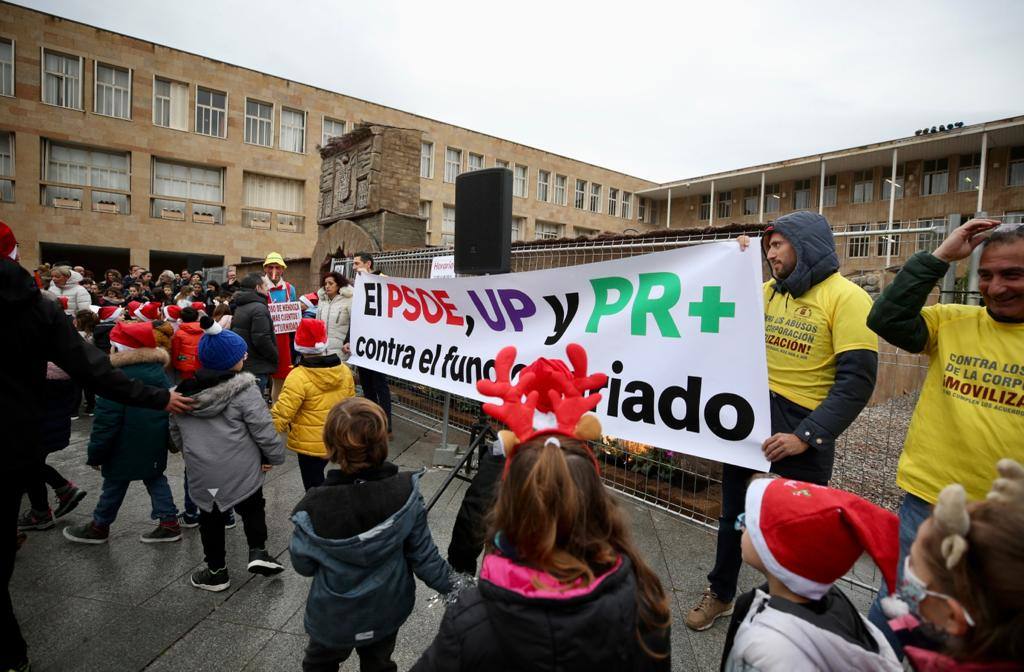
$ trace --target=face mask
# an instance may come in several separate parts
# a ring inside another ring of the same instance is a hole
[[[897,597],[908,605],[910,612],[923,622],[926,622],[920,613],[920,605],[928,596],[960,605],[956,599],[945,594],[929,590],[926,583],[914,574],[910,565],[910,556],[905,557],[903,577],[897,591]],[[965,620],[969,626],[974,627],[975,623],[971,616],[961,605],[961,609]]]

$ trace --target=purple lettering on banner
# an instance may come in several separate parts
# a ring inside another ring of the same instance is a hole
[[[493,289],[485,289],[487,295],[494,312],[493,319],[477,295],[476,290],[469,290],[468,293],[476,308],[482,318],[493,331],[503,331],[505,327],[505,319],[497,300]]]
[[[523,329],[523,320],[536,314],[536,306],[532,299],[525,293],[516,289],[501,289],[497,291],[501,297],[502,304],[515,331],[520,333]],[[517,307],[514,302],[519,302]]]

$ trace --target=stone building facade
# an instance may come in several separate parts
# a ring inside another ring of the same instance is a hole
[[[237,263],[278,251],[287,257],[309,257],[316,242],[321,160],[318,148],[365,122],[418,132],[419,143],[403,148],[416,163],[417,185],[407,185],[400,214],[426,220],[423,238],[403,241],[415,246],[449,244],[453,238],[455,175],[475,168],[507,165],[517,175],[513,210],[515,235],[522,240],[649,228],[638,220],[636,192],[655,183],[450,124],[10,4],[0,3],[0,218],[15,227],[26,266],[61,259],[80,262],[94,269],[136,263],[156,270]]]

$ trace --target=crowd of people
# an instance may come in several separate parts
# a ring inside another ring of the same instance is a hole
[[[14,233],[0,223],[0,308],[15,321],[0,333],[0,346],[24,354],[0,375],[2,401],[18,418],[3,486],[11,543],[4,551],[3,669],[29,670],[27,653],[6,587],[24,531],[51,529],[88,494],[46,464],[46,455],[66,447],[76,409],[94,415],[86,461],[103,475],[102,489],[89,521],[62,529],[70,543],[103,544],[133,480],[148,488],[155,527],[140,538],[145,543],[178,542],[183,528],[198,527],[206,562],[188,578],[194,588],[217,592],[230,588],[224,531],[242,517],[250,573],[272,577],[285,568],[267,549],[264,475],[295,451],[305,494],[292,511],[291,565],[312,579],[304,623],[310,639],[301,668],[333,671],[355,652],[362,670],[392,670],[398,632],[413,610],[416,577],[449,598],[439,631],[415,670],[667,670],[671,668],[671,597],[632,539],[626,516],[601,482],[601,469],[588,443],[602,435],[595,415],[605,374],[588,372],[585,349],[570,344],[566,364],[540,361],[511,377],[514,348],[497,353],[496,380],[479,381],[479,392],[502,403],[484,404],[484,411],[507,427],[486,455],[466,502],[478,513],[459,517],[446,560],[433,543],[416,472],[404,472],[387,460],[391,428],[390,395],[383,374],[347,365],[352,290],[343,274],[327,273],[319,290],[302,296],[283,278],[288,265],[276,252],[267,256],[262,273],[205,284],[200,273],[106,272],[98,285],[86,268],[57,265],[28,272],[19,265]],[[1024,343],[1024,230],[981,219],[960,226],[934,251],[915,254],[876,302],[840,274],[830,226],[819,214],[800,212],[778,218],[760,241],[772,276],[764,285],[764,315],[814,335],[802,352],[766,344],[773,434],[763,443],[768,475],[724,464],[716,556],[704,594],[685,619],[685,626],[700,632],[728,617],[722,670],[1020,670],[1024,656],[1024,406],[1005,394],[982,403],[955,385],[954,360],[990,361],[1003,381],[1018,380]],[[897,515],[830,485],[836,441],[867,404],[875,387],[879,335],[904,350],[928,353],[930,364],[900,459],[897,482],[906,494]],[[927,304],[929,292],[949,266],[983,245],[978,272],[983,306]],[[878,566],[884,581],[868,615],[861,615],[836,584],[866,552]],[[305,315],[292,335],[275,333],[268,304],[283,301],[301,302]],[[186,473],[180,512],[165,473],[169,453],[181,453]],[[743,562],[764,575],[764,585],[738,596],[737,576]],[[376,273],[370,253],[357,254],[356,272]]]

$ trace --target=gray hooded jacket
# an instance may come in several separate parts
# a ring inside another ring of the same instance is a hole
[[[224,512],[262,488],[265,476],[261,468],[263,464],[278,465],[284,463],[285,453],[284,443],[274,427],[273,420],[252,374],[239,373],[223,381],[193,393],[188,391],[187,381],[178,390],[190,395],[196,405],[186,413],[170,417],[171,440],[182,450],[188,474],[190,495],[200,509],[209,512],[215,506]]]

